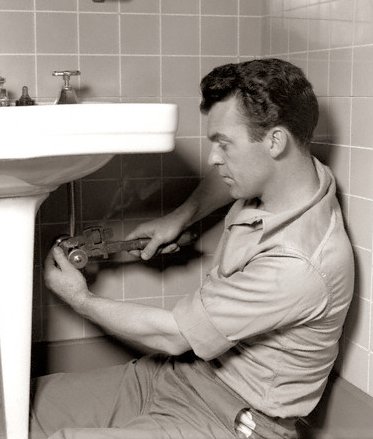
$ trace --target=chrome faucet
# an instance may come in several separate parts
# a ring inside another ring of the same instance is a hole
[[[0,77],[0,107],[10,106],[10,99],[9,99],[7,91],[3,86],[6,80],[2,77]]]
[[[76,93],[72,86],[70,84],[70,80],[71,76],[79,76],[81,71],[77,70],[73,71],[67,70],[63,71],[54,71],[52,76],[59,76],[63,77],[64,85],[62,89],[59,97],[56,102],[56,104],[78,104],[78,99]]]

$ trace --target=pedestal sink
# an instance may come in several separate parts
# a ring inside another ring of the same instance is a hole
[[[36,212],[49,193],[63,183],[85,176],[106,164],[114,154],[167,152],[174,148],[174,140],[177,127],[177,107],[173,104],[106,104],[67,105],[45,105],[25,107],[6,107],[0,109],[1,130],[0,137],[0,237],[2,248],[0,255],[1,284],[0,305],[0,351],[7,439],[28,439],[28,424],[32,305],[34,226]]]

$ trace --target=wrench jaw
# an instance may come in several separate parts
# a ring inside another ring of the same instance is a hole
[[[69,262],[73,264],[77,269],[82,269],[87,265],[89,258],[87,254],[84,250],[80,249],[73,249],[68,253],[68,258]]]
[[[107,260],[109,253],[107,247],[107,241],[113,234],[112,229],[106,229],[100,226],[86,228],[81,235],[70,237],[72,236],[64,235],[56,240],[56,245],[61,247],[70,263],[78,269],[83,269],[87,264],[90,257],[101,257]]]
[[[79,237],[62,236],[56,240],[56,244],[63,250],[65,255],[69,262],[73,264],[75,268],[81,269],[84,268],[88,261],[88,256],[86,252],[80,248],[80,239],[78,240]]]

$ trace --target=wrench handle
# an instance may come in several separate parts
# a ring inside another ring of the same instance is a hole
[[[147,245],[150,242],[151,238],[138,238],[138,239],[123,241],[121,243],[121,251],[143,250]],[[197,236],[193,232],[187,231],[180,236],[176,242],[180,247],[189,245],[195,241]],[[166,245],[162,246],[165,247]]]

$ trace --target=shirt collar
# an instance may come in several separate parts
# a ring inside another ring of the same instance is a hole
[[[271,215],[270,213],[263,210],[257,208],[257,202],[255,201],[249,202],[248,200],[238,199],[233,205],[226,218],[225,223],[226,227],[229,228],[235,225],[243,225],[241,224],[249,225],[253,225],[258,222],[262,221],[265,216]]]

